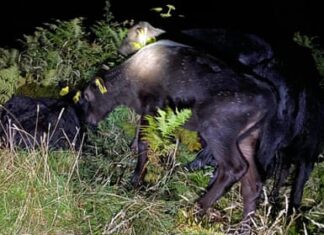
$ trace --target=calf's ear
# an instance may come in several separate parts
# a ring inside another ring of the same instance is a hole
[[[150,23],[143,21],[142,21],[138,23],[137,32],[137,33],[141,33],[146,32],[148,37],[156,37],[164,33],[165,33],[165,31],[159,28],[153,27]]]
[[[147,22],[141,22],[134,26],[134,27],[136,34],[136,40],[131,42],[133,49],[138,50],[147,45],[148,44],[154,43],[156,41],[156,37],[164,33],[165,31],[161,29],[153,27],[152,25]]]

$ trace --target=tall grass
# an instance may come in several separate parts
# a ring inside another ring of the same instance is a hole
[[[27,153],[22,151],[16,152],[1,151],[0,155],[1,167],[0,180],[1,178],[0,191],[1,198],[0,207],[0,222],[1,220],[0,231],[4,234],[20,234],[27,233],[36,234],[62,231],[67,232],[71,231],[70,224],[78,224],[77,218],[78,210],[77,201],[73,192],[69,178],[74,174],[76,169],[73,167],[77,161],[79,155],[71,152],[53,152],[48,155],[45,155],[37,151]]]
[[[195,156],[180,144],[175,159],[175,167],[170,170],[165,168],[163,174],[169,177],[162,177],[159,182],[144,185],[141,189],[135,190],[131,187],[129,180],[135,165],[136,157],[130,150],[129,145],[131,141],[130,127],[124,123],[136,123],[137,117],[127,109],[120,108],[110,115],[108,119],[101,124],[99,132],[90,134],[91,138],[84,145],[84,152],[79,152],[70,150],[48,151],[40,149],[22,150],[1,149],[0,154],[0,234],[227,234],[236,230],[239,225],[242,208],[239,184],[234,188],[203,216],[198,215],[195,205],[195,201],[202,193],[208,182],[212,168],[190,173],[186,171],[180,166]],[[291,220],[286,218],[286,206],[289,191],[286,187],[282,189],[282,205],[276,218],[272,219],[270,215],[272,208],[267,199],[267,187],[264,188],[263,198],[257,211],[252,229],[254,234],[322,234],[324,223],[323,190],[323,178],[321,173],[324,169],[324,164],[320,163],[316,168],[306,188],[303,204],[305,210],[304,217],[297,213]],[[271,185],[270,181],[267,186]]]
[[[242,205],[239,185],[237,185],[224,196],[204,216],[200,216],[194,202],[205,190],[213,170],[208,168],[195,172],[187,172],[181,166],[194,158],[195,153],[191,153],[185,145],[178,142],[172,156],[172,167],[161,168],[160,177],[148,182],[139,189],[133,189],[129,182],[136,163],[136,156],[129,148],[138,118],[134,113],[125,108],[119,108],[100,124],[99,129],[96,133],[88,133],[88,139],[84,142],[82,153],[73,149],[52,151],[46,143],[30,149],[24,150],[14,147],[0,147],[0,234],[151,234],[222,234],[235,233],[241,219]],[[58,21],[40,28],[31,36],[26,36],[23,44],[24,52],[0,49],[0,84],[5,84],[0,86],[0,103],[6,101],[15,92],[36,96],[49,95],[49,89],[56,89],[58,81],[66,81],[73,86],[77,86],[90,78],[98,66],[104,62],[109,66],[114,66],[122,60],[115,51],[126,31],[122,24],[111,24],[111,14],[107,14],[107,21],[98,22],[86,33],[82,18],[66,22]],[[289,188],[285,187],[281,190],[282,207],[278,209],[279,213],[275,218],[270,218],[273,209],[266,196],[272,182],[266,184],[252,227],[253,234],[267,235],[280,234],[324,234],[324,163],[318,163],[306,187],[302,205],[303,215],[297,213],[290,219],[286,218]],[[320,52],[316,57],[321,62],[323,56]],[[153,166],[149,175],[155,174]],[[319,70],[324,67],[318,62]],[[57,89],[50,94],[57,94]]]

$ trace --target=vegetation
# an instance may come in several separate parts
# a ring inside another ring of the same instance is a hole
[[[157,183],[162,181],[162,178],[166,179],[170,173],[172,173],[176,165],[176,157],[180,142],[186,145],[187,149],[191,151],[199,150],[201,148],[197,133],[187,130],[182,127],[191,116],[191,109],[184,109],[180,111],[176,110],[175,113],[170,107],[165,110],[158,109],[156,116],[147,116],[145,117],[148,122],[147,126],[142,127],[143,140],[147,142],[149,146],[148,156],[149,160],[147,168],[148,168],[148,172],[145,177],[145,181],[149,183]]]
[[[135,164],[136,156],[130,151],[129,146],[132,137],[129,128],[125,123],[136,123],[137,119],[133,112],[123,107],[118,109],[106,120],[100,124],[100,132],[91,134],[91,142],[84,143],[86,149],[82,152],[68,151],[49,151],[45,149],[24,151],[20,150],[11,151],[4,149],[0,151],[0,234],[140,234],[223,234],[229,229],[233,229],[239,221],[241,213],[240,189],[238,185],[219,201],[213,210],[209,211],[207,215],[201,218],[196,213],[194,203],[207,184],[211,173],[211,168],[191,173],[187,172],[180,166],[195,157],[185,146],[179,143],[177,155],[173,167],[163,169],[163,175],[155,180],[148,183],[139,191],[133,190],[129,182]],[[269,216],[271,208],[266,196],[267,188],[264,189],[264,198],[260,203],[255,222],[255,234],[298,234],[306,228],[309,234],[319,234],[324,223],[323,210],[323,178],[320,173],[324,170],[323,163],[318,165],[307,185],[303,202],[305,213],[304,227],[298,228],[295,222],[297,215],[292,222],[284,218],[286,211],[285,206],[288,190],[283,188],[283,207],[278,216],[272,221]]]
[[[317,43],[317,37],[310,37],[306,35],[303,35],[298,32],[296,33],[295,34],[293,40],[298,44],[305,47],[310,49],[311,51],[318,70],[321,76],[324,78],[324,51],[322,48],[321,49]],[[324,79],[322,79],[321,83],[320,84],[323,89],[324,86]]]
[[[212,172],[210,168],[195,172],[188,172],[181,166],[193,159],[198,147],[196,134],[184,131],[181,126],[190,116],[189,110],[174,113],[169,110],[159,110],[159,117],[147,117],[150,125],[144,128],[145,135],[151,146],[149,170],[145,185],[139,190],[134,190],[129,183],[136,161],[136,157],[129,147],[135,132],[135,128],[138,118],[132,111],[124,107],[119,107],[101,124],[97,133],[90,133],[82,151],[78,152],[73,150],[49,151],[45,145],[40,150],[0,149],[0,234],[222,234],[235,230],[240,219],[242,208],[238,185],[228,193],[203,217],[199,216],[195,208],[195,201],[202,193],[208,182]],[[22,41],[23,51],[0,49],[0,103],[5,102],[13,93],[22,93],[34,96],[58,96],[57,82],[66,81],[73,86],[80,86],[90,78],[98,66],[104,63],[112,67],[122,60],[115,51],[126,31],[123,25],[112,21],[111,15],[107,14],[106,19],[89,28],[85,27],[82,19],[55,22],[36,29],[34,35],[26,36]],[[318,163],[306,188],[303,203],[304,215],[302,220],[298,213],[290,221],[285,217],[288,193],[287,187],[282,189],[282,206],[277,217],[272,219],[270,215],[273,209],[267,199],[268,188],[272,187],[269,181],[264,190],[253,226],[254,234],[322,234],[324,227],[324,163]]]
[[[18,65],[17,64],[17,60],[19,52],[15,49],[7,50],[1,48],[0,51],[0,103],[2,103],[9,99],[15,93],[21,79]]]
[[[73,86],[80,86],[92,77],[98,66],[105,62],[109,66],[113,66],[121,60],[116,50],[119,44],[126,33],[126,29],[117,23],[110,23],[103,21],[98,22],[88,30],[83,25],[83,18],[78,18],[68,21],[62,21],[58,20],[53,23],[44,25],[44,27],[38,27],[33,35],[26,36],[21,40],[23,51],[0,49],[0,102],[2,103],[9,99],[12,94],[18,93],[36,97],[41,96],[41,97],[48,96],[54,97],[58,96],[58,92],[57,86],[60,81],[64,81]]]

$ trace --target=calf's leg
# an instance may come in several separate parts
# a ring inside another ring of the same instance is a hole
[[[235,113],[235,115],[224,115],[221,117],[218,115],[210,121],[205,121],[201,129],[201,134],[206,141],[217,163],[217,168],[214,180],[208,187],[206,193],[197,201],[204,212],[228,190],[236,182],[241,181],[242,187],[242,194],[244,206],[243,216],[245,220],[256,210],[256,201],[260,194],[261,188],[261,180],[255,162],[255,154],[256,144],[259,137],[259,125],[263,120],[262,116],[259,111],[253,115],[245,116],[245,113]],[[235,109],[235,111],[240,111],[243,109]]]
[[[270,193],[269,200],[272,205],[273,205],[274,209],[272,215],[272,217],[276,216],[278,210],[279,204],[279,195],[281,187],[284,185],[289,175],[290,169],[291,164],[287,162],[283,161],[286,159],[283,159],[289,156],[287,155],[286,157],[285,153],[281,152],[276,156],[276,166],[274,172],[274,182]]]
[[[144,177],[146,173],[146,167],[148,160],[148,146],[147,142],[143,141],[142,138],[140,130],[141,126],[147,125],[147,124],[146,120],[145,120],[142,115],[140,122],[140,124],[137,128],[136,137],[135,135],[135,140],[133,141],[133,145],[136,145],[138,158],[137,161],[136,167],[134,171],[133,175],[131,179],[131,183],[133,187],[137,187],[141,185],[143,181]],[[137,142],[135,144],[134,141],[135,141]]]
[[[261,180],[254,160],[255,154],[255,149],[259,131],[255,130],[249,134],[249,135],[239,142],[238,146],[240,151],[242,155],[248,163],[248,168],[246,174],[240,179],[241,185],[241,191],[243,199],[244,209],[243,214],[244,220],[247,220],[251,214],[255,212],[256,208],[256,201],[260,195],[261,190],[262,186]]]
[[[133,152],[137,154],[139,153],[139,143],[140,139],[139,138],[140,132],[140,128],[141,126],[139,122],[136,127],[135,135],[134,138],[131,143],[130,147],[132,151]]]
[[[311,162],[302,161],[297,164],[296,171],[296,173],[292,187],[291,193],[290,194],[290,198],[288,210],[288,215],[290,215],[293,213],[293,209],[299,209],[301,202],[305,184],[307,181],[313,169],[315,163]]]
[[[247,162],[241,157],[239,152],[235,144],[235,140],[232,140],[232,144],[225,146],[221,141],[215,140],[210,140],[209,144],[213,150],[213,154],[217,160],[218,167],[215,173],[214,180],[208,187],[206,193],[198,199],[198,203],[204,212],[205,211],[228,190],[236,182],[244,175],[248,167]]]

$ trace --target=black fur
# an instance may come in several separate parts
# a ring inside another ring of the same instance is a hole
[[[59,99],[39,98],[38,99],[24,96],[14,96],[1,107],[0,108],[0,127],[1,145],[18,146],[22,148],[31,148],[43,146],[47,146],[52,149],[67,148],[78,149],[81,143],[82,133],[78,116],[75,109],[71,103]]]
[[[140,38],[137,33],[138,29],[146,28],[147,35],[159,39],[167,38],[190,45],[202,51],[219,57],[237,71],[251,75],[255,78],[270,83],[278,100],[277,114],[266,126],[262,140],[259,144],[265,152],[258,151],[256,160],[264,180],[274,175],[273,168],[279,169],[276,175],[281,176],[276,178],[272,196],[277,197],[280,187],[283,183],[292,165],[296,165],[296,173],[293,183],[289,211],[299,206],[304,185],[307,180],[320,151],[320,146],[323,141],[321,120],[323,120],[323,110],[318,84],[320,79],[309,50],[301,47],[293,42],[283,42],[271,45],[261,38],[255,35],[222,29],[193,29],[185,30],[180,33],[171,33],[155,28],[146,22],[140,22],[129,30],[129,34],[122,44],[121,51],[127,55],[136,51],[131,46],[131,42],[135,42]],[[217,166],[217,162],[206,144],[202,144],[204,149],[199,152],[195,160],[185,166],[190,170],[199,169],[207,165]],[[278,162],[276,156],[281,156]]]
[[[255,210],[256,200],[261,190],[261,181],[255,165],[254,154],[258,142],[262,141],[264,130],[276,114],[278,100],[272,84],[256,77],[235,72],[220,60],[198,51],[190,47],[169,41],[162,40],[146,47],[119,66],[109,71],[104,74],[104,85],[109,92],[103,94],[98,87],[96,79],[94,79],[84,91],[81,103],[84,108],[84,120],[95,125],[117,106],[122,104],[131,107],[140,115],[154,114],[157,108],[162,108],[171,104],[175,107],[191,107],[193,114],[186,127],[198,131],[206,143],[218,165],[214,180],[207,189],[207,193],[198,200],[204,211],[208,208],[226,192],[236,181],[241,181],[244,204],[244,217],[247,218],[249,214]],[[147,159],[145,142],[140,141],[140,154],[137,166],[132,181],[134,185],[139,185],[145,173],[145,163]]]
[[[188,30],[187,34],[193,37],[212,51],[214,55],[218,55],[230,64],[237,68],[246,67],[245,71],[262,77],[272,83],[278,95],[278,107],[277,114],[273,120],[268,123],[261,146],[266,152],[258,151],[257,157],[259,168],[265,177],[273,176],[273,166],[279,163],[272,154],[276,151],[269,151],[269,148],[277,149],[276,155],[280,155],[280,171],[272,193],[272,197],[277,197],[291,166],[295,164],[296,170],[293,182],[289,210],[290,214],[294,208],[298,209],[301,201],[304,186],[318,158],[323,140],[322,136],[323,104],[318,84],[320,79],[309,50],[301,47],[292,42],[287,44],[272,47],[262,39],[252,35],[216,29],[202,30]],[[196,159],[187,165],[188,169],[198,169],[206,165],[217,165],[215,161],[211,160],[210,153],[207,148],[200,152]]]

